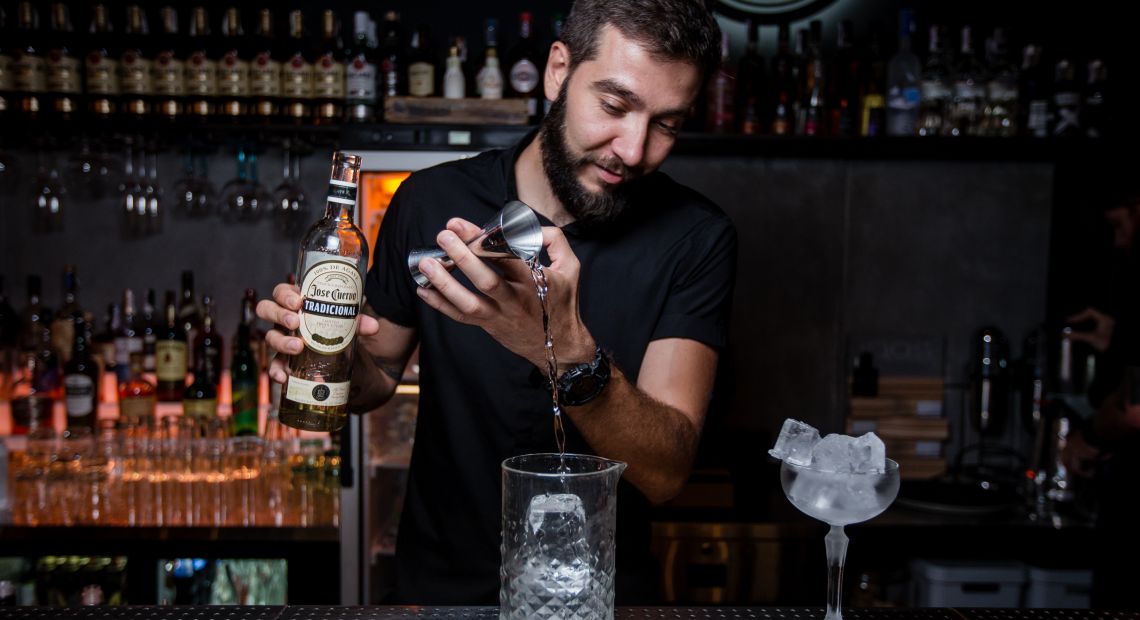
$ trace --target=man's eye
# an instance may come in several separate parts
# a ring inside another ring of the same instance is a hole
[[[672,121],[658,121],[657,124],[658,128],[664,132],[670,135],[676,135],[680,130],[679,123]]]
[[[622,110],[608,101],[602,100],[600,104],[603,110],[608,114],[616,116],[621,114]]]

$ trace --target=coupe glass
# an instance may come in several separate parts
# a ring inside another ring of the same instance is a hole
[[[841,591],[843,570],[848,542],[843,526],[868,520],[883,512],[896,498],[900,483],[898,463],[887,458],[885,473],[867,473],[828,472],[783,462],[780,470],[781,484],[785,495],[798,510],[831,526],[825,539],[828,567],[827,605],[824,620],[841,620]]]

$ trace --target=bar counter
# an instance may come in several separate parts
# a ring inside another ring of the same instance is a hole
[[[19,607],[0,608],[0,620],[61,618],[191,620],[382,620],[406,618],[432,618],[458,620],[498,620],[498,607],[371,606],[367,607],[309,606],[277,606],[255,607],[236,606],[186,607],[128,607],[49,608]],[[1067,609],[986,609],[964,608],[871,608],[867,609],[844,609],[844,617],[850,620],[1109,620],[1140,619],[1140,611],[1124,611]],[[817,620],[823,617],[823,608],[729,607],[620,607],[615,610],[615,620],[704,620],[733,619],[787,620]]]

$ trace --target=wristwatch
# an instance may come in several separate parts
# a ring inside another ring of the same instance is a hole
[[[608,355],[598,346],[593,361],[576,365],[566,370],[557,380],[560,405],[577,406],[585,405],[595,399],[605,388],[610,377],[610,364]]]

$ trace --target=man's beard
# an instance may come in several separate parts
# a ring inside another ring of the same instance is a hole
[[[541,135],[542,161],[544,171],[556,197],[581,229],[596,231],[617,220],[628,210],[631,171],[617,158],[602,160],[588,154],[578,157],[570,153],[566,140],[566,96],[569,80],[567,78],[543,122]],[[603,189],[595,194],[583,186],[577,177],[579,171],[594,164],[598,164],[624,177],[620,185]]]

